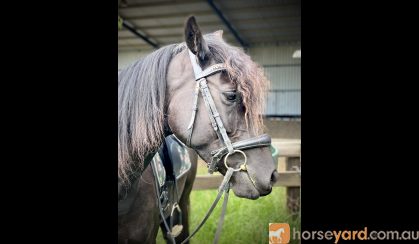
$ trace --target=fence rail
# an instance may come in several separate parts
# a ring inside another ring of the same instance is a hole
[[[197,176],[195,182],[193,186],[193,190],[197,190],[218,189],[222,181],[223,177],[222,175],[199,175],[201,176]],[[300,177],[299,172],[293,171],[288,171],[286,172],[279,172],[279,179],[274,186],[279,186],[288,187],[292,186],[295,187],[299,187],[300,185]]]
[[[279,179],[274,186],[277,187],[279,186],[287,188],[287,206],[290,212],[295,213],[299,211],[300,193],[301,180],[300,173],[300,160],[301,144],[300,140],[273,140],[272,145],[279,149],[279,157],[286,158],[285,163],[286,171],[279,171]],[[195,180],[193,187],[193,190],[199,190],[218,189],[222,181],[223,177],[222,175],[198,175]]]

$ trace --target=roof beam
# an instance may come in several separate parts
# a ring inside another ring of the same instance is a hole
[[[148,50],[153,51],[153,48],[148,45],[143,45],[140,44],[136,45],[128,45],[118,46],[118,50],[120,51],[137,50],[150,51]]]
[[[278,25],[287,25],[290,23],[295,24],[300,26],[301,18],[297,16],[287,17],[281,17],[271,16],[266,18],[258,17],[253,17],[245,19],[240,19],[240,24],[251,24],[260,23],[261,21],[266,22],[273,22]],[[160,24],[157,22],[149,24],[143,24],[143,21],[138,21],[138,23],[141,23],[141,29],[145,30],[149,28],[184,28],[184,22],[172,22],[168,24]],[[199,22],[199,26],[204,26],[211,25],[209,26],[220,24],[220,20],[217,16],[216,20],[203,21],[201,18],[203,16],[197,16]],[[135,18],[129,18],[130,21],[135,23],[139,19]],[[145,20],[150,21],[150,19]],[[152,21],[156,19],[151,19]]]
[[[136,30],[136,28],[131,25],[125,20],[124,19],[122,24],[123,26],[134,34],[142,39],[154,48],[159,48],[159,45],[156,43],[151,41],[146,35],[142,34]]]
[[[146,19],[165,18],[177,17],[181,17],[186,19],[187,16],[191,14],[190,10],[189,12],[169,13],[153,13],[155,12],[148,13],[144,15],[125,15],[128,19],[132,19],[139,20]],[[193,14],[197,16],[202,15],[208,15],[214,13],[210,10],[204,10],[200,11],[193,11]],[[119,11],[122,12],[124,11]]]
[[[241,47],[248,47],[248,44],[241,38],[237,32],[233,27],[231,24],[225,17],[219,8],[214,4],[213,0],[207,0],[208,3],[214,11],[220,18],[230,31],[234,36],[238,42],[243,46]]]
[[[182,4],[195,3],[198,1],[194,0],[180,0],[182,1],[177,0],[175,1],[171,0],[167,0],[157,1],[152,0],[148,1],[142,1],[135,3],[137,2],[127,4],[127,6],[123,7],[123,8],[148,7],[163,7],[161,6],[168,7],[172,7],[173,9],[174,4]]]

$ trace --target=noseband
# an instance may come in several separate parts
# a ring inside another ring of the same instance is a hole
[[[226,155],[231,155],[237,152],[242,152],[243,155],[246,156],[242,149],[246,149],[269,146],[271,143],[271,138],[265,134],[252,138],[232,143],[228,135],[216,107],[208,87],[206,79],[209,76],[221,71],[226,70],[226,64],[214,64],[204,70],[202,70],[197,60],[197,57],[188,49],[190,59],[193,67],[196,83],[194,94],[193,106],[191,119],[187,128],[188,132],[187,145],[191,147],[191,143],[194,125],[198,108],[198,101],[199,91],[201,92],[211,123],[212,127],[216,133],[219,139],[223,142],[225,146],[217,150],[211,152],[212,157],[210,163],[208,163],[208,172],[212,174],[214,172],[218,170],[217,163]]]

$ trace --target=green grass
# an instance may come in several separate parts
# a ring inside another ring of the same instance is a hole
[[[236,197],[232,191],[230,191],[230,196],[224,223],[219,243],[224,243],[228,244],[232,243],[236,244],[259,243],[264,244],[268,243],[268,223],[289,223],[291,228],[291,240],[293,227],[300,231],[300,222],[298,218],[293,218],[288,213],[286,207],[286,197],[285,188],[281,187],[275,187],[270,195],[254,200],[250,200]],[[193,191],[191,194],[191,211],[190,218],[191,222],[190,233],[201,220],[216,197],[217,190],[205,190],[203,191]],[[197,234],[191,240],[192,244],[208,244],[213,242],[214,236],[216,230],[223,199],[222,198],[210,218]],[[157,243],[165,243],[159,230]],[[289,243],[298,243],[296,239]]]

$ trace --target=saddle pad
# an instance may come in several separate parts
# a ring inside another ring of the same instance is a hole
[[[166,142],[169,156],[172,162],[175,175],[177,180],[190,170],[191,166],[191,163],[188,151],[185,145],[181,142],[173,135],[166,137]],[[152,160],[157,173],[157,177],[161,188],[164,184],[166,179],[166,173],[161,159],[159,153],[156,153]]]

